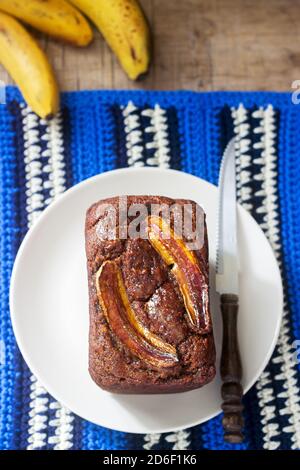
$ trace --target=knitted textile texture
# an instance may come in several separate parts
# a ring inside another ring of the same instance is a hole
[[[61,113],[48,123],[40,119],[28,108],[15,88],[7,88],[6,104],[0,104],[1,264],[0,374],[0,449],[7,449],[222,449],[300,449],[300,377],[299,373],[300,327],[300,208],[298,203],[300,195],[300,106],[294,105],[289,94],[251,92],[247,93],[139,92],[98,91],[66,93],[62,95]],[[239,145],[236,153],[238,200],[252,215],[264,231],[272,246],[281,269],[285,294],[283,321],[277,346],[269,364],[256,383],[245,397],[245,442],[240,445],[224,444],[222,436],[221,415],[199,426],[173,433],[145,435],[134,435],[109,430],[80,419],[50,396],[29,370],[18,350],[12,329],[9,310],[9,282],[15,256],[24,235],[46,206],[69,187],[96,174],[119,167],[136,166],[156,166],[178,169],[217,183],[221,155],[228,140],[235,133]]]

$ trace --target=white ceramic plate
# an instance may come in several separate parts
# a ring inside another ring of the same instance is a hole
[[[30,368],[54,397],[80,416],[95,423],[112,429],[137,433],[166,432],[195,425],[212,417],[220,412],[220,381],[219,376],[210,384],[201,389],[179,394],[157,395],[118,395],[104,392],[93,383],[88,372],[88,298],[84,244],[84,223],[86,209],[97,200],[115,195],[136,194],[153,194],[192,199],[202,205],[207,215],[211,272],[211,305],[218,359],[220,354],[221,334],[221,321],[217,298],[214,288],[215,228],[216,222],[217,188],[203,180],[178,171],[143,168],[117,170],[96,176],[70,189],[46,210],[26,236],[16,258],[11,282],[10,301],[13,327],[21,351]],[[253,385],[268,362],[277,340],[282,312],[282,288],[279,270],[271,248],[256,222],[240,207],[238,214],[241,281],[240,291],[239,338],[244,371],[243,385],[246,391]]]

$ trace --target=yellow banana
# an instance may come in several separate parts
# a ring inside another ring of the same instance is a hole
[[[0,0],[0,10],[10,14],[39,30],[50,35],[78,46],[85,46],[91,42],[93,35],[90,25],[83,15],[74,7],[64,0]]]
[[[0,11],[0,62],[7,70],[19,87],[25,99],[30,107],[42,118],[49,118],[55,114],[58,109],[59,103],[59,96],[57,84],[51,67],[44,53],[40,48],[38,44],[17,20]]]
[[[129,77],[134,80],[147,71],[149,66],[150,58],[150,37],[149,28],[145,17],[137,1],[138,0],[71,0],[72,3],[86,14],[95,24],[99,29],[107,42],[118,58],[123,68]]]

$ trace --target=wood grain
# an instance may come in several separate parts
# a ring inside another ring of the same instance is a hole
[[[95,40],[88,48],[80,49],[56,42],[52,39],[36,34],[54,66],[62,90],[94,89],[164,89],[221,90],[289,90],[293,80],[300,79],[300,0],[140,0],[152,27],[154,50],[154,59],[148,76],[141,82],[135,83],[127,79],[110,50],[98,32],[95,32]],[[12,83],[4,69],[0,66],[0,79],[7,83]]]
[[[239,300],[237,295],[228,293],[220,296],[223,324],[223,335],[220,368],[222,383],[221,393],[223,401],[222,405],[222,409],[224,413],[222,421],[224,434],[224,440],[230,443],[239,443],[244,440],[243,431],[244,422],[242,413],[243,407],[242,401],[243,391],[241,383],[242,375],[242,367],[239,349],[237,325],[238,321],[238,304]]]

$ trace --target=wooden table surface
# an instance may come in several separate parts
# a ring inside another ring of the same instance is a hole
[[[140,0],[143,6],[151,25],[154,42],[154,52],[153,61],[149,74],[143,81],[136,83],[129,81],[99,33],[95,33],[95,41],[86,49],[75,48],[55,41],[42,35],[37,35],[54,66],[62,90],[95,89],[181,89],[206,90],[290,90],[292,81],[300,78],[300,0]],[[0,79],[7,83],[12,83],[4,69],[0,67]]]

